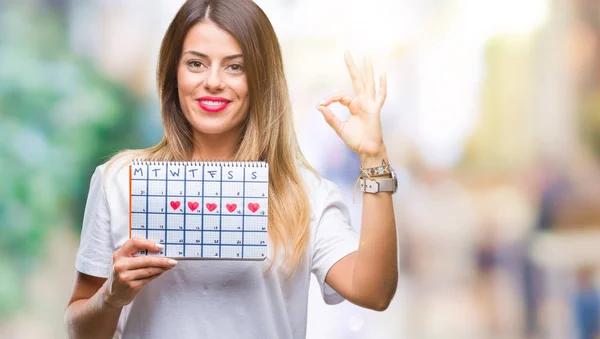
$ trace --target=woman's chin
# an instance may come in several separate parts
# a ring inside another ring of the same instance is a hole
[[[217,128],[219,127],[212,128],[208,128],[205,126],[204,126],[200,129],[195,129],[195,132],[199,134],[205,135],[209,135],[213,136],[220,135],[228,131],[224,128]]]
[[[213,136],[218,135],[225,134],[232,131],[236,127],[228,125],[221,124],[199,123],[192,126],[195,132],[200,134]]]
[[[220,116],[204,116],[195,114],[188,120],[195,133],[207,135],[213,135],[228,134],[233,131],[238,129],[242,125],[243,119],[237,119],[237,117],[233,117],[224,115]]]

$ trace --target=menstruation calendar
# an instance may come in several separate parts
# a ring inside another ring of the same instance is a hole
[[[130,166],[130,236],[152,240],[165,246],[162,251],[156,253],[141,251],[135,255],[154,255],[182,259],[265,260],[267,253],[268,186],[268,164],[264,162],[161,162],[134,160]]]

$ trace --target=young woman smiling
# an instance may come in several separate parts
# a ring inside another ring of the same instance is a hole
[[[98,167],[92,177],[85,213],[80,247],[76,259],[77,279],[65,315],[70,337],[75,338],[267,338],[304,338],[306,334],[308,291],[311,272],[316,275],[326,302],[332,304],[345,300],[370,309],[385,311],[395,292],[397,277],[396,231],[391,193],[395,192],[393,170],[387,164],[386,148],[382,140],[380,114],[386,95],[386,77],[381,77],[377,95],[371,62],[367,60],[362,75],[350,55],[346,54],[346,62],[354,87],[354,95],[334,94],[317,106],[327,122],[347,145],[360,156],[362,164],[363,216],[360,235],[349,224],[348,210],[336,185],[318,176],[302,156],[292,124],[292,114],[279,43],[268,18],[251,0],[189,0],[181,7],[164,36],[160,53],[157,78],[164,134],[161,143],[147,149],[125,151]],[[129,238],[129,193],[127,165],[133,157],[157,161],[219,160],[226,161],[265,161],[269,163],[269,248],[273,251],[265,261],[178,261],[161,257],[133,257],[138,250],[159,251],[160,245],[148,240]],[[327,106],[334,102],[347,106],[351,113],[347,121],[340,121]]]

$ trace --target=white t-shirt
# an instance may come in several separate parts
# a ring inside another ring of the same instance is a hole
[[[311,235],[307,258],[292,279],[288,280],[277,272],[280,259],[268,273],[264,274],[270,258],[263,261],[179,260],[177,266],[143,287],[132,303],[125,307],[120,316],[116,337],[148,339],[159,338],[305,338],[306,332],[308,296],[310,272],[314,273],[321,288],[324,300],[328,304],[336,304],[345,300],[324,282],[327,272],[340,259],[358,249],[359,234],[350,226],[348,209],[343,201],[340,189],[333,183],[317,176],[303,168],[301,172],[310,199],[311,209]],[[112,271],[112,253],[124,244],[129,235],[129,168],[118,161],[105,173],[106,164],[97,167],[92,177],[84,217],[80,244],[75,263],[77,271],[93,276],[107,278]]]

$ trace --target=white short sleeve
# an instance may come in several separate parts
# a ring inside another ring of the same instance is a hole
[[[326,275],[331,267],[342,258],[358,249],[359,241],[359,234],[354,230],[350,224],[349,212],[347,206],[344,202],[339,188],[332,182],[322,179],[323,185],[326,189],[326,196],[321,214],[317,214],[316,227],[316,232],[314,240],[312,258],[312,266],[311,271],[316,277],[320,286],[324,301],[331,305],[341,303],[345,299],[329,286],[325,282]]]
[[[107,278],[111,270],[113,247],[110,224],[110,215],[104,186],[103,173],[104,165],[97,167],[92,176],[85,209],[79,249],[76,258],[76,268],[79,272],[93,276]]]

